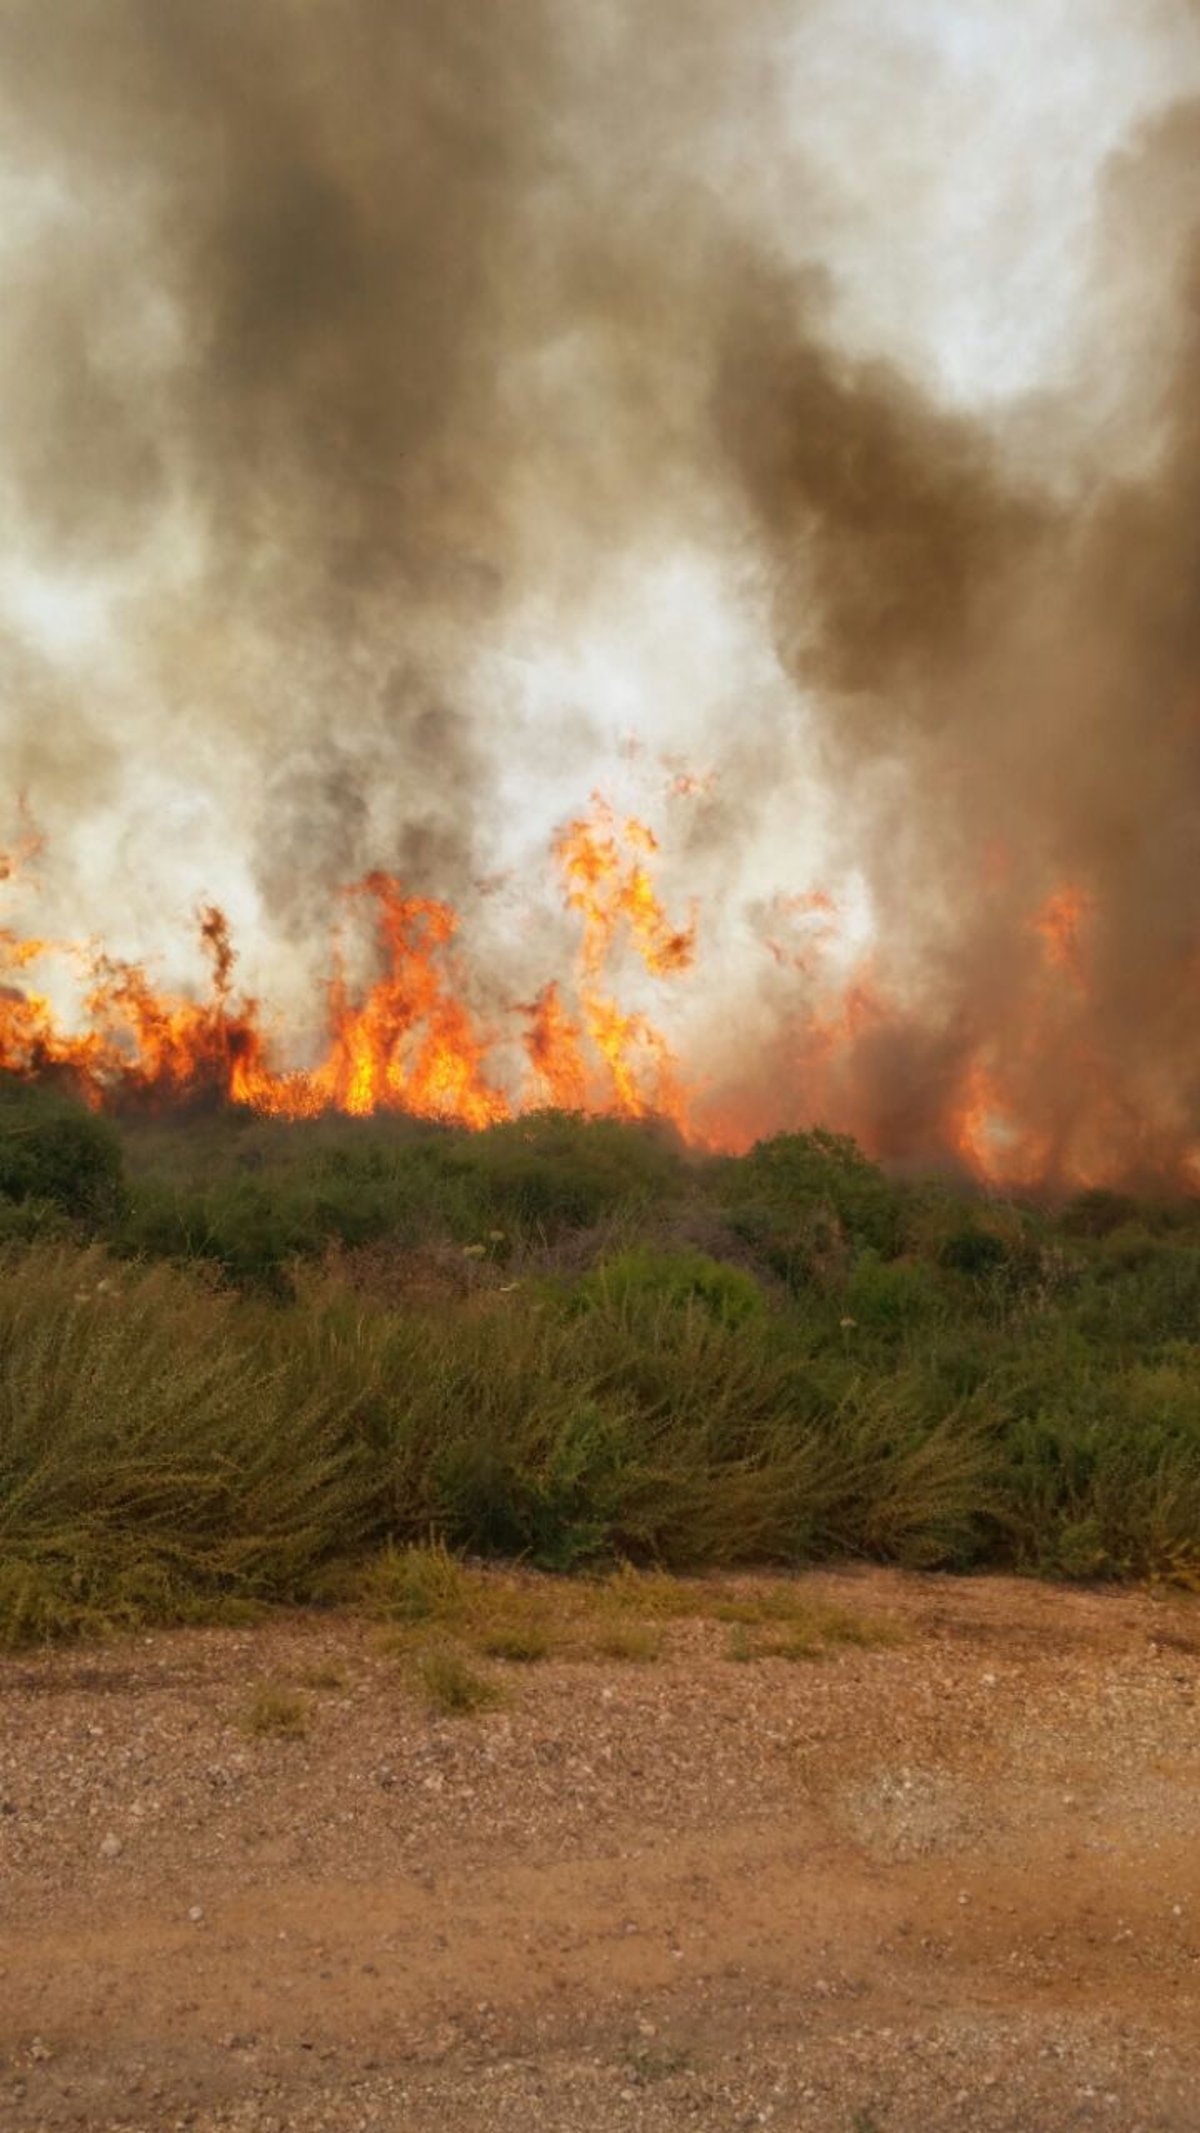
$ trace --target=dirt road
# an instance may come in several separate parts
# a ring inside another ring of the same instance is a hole
[[[996,1580],[962,1583],[869,1572],[809,1580],[815,1591],[903,1626],[901,1641],[875,1649],[839,1647],[820,1662],[734,1661],[717,1623],[675,1623],[657,1663],[573,1662],[508,1669],[509,1701],[470,1718],[431,1718],[369,1624],[343,1617],[298,1618],[252,1630],[165,1633],[106,1649],[0,1662],[0,2125],[7,2129],[245,2129],[245,2133],[473,2128],[565,2133],[770,2126],[777,2133],[1083,2133],[1197,2133],[1200,2111],[1200,1605],[1183,1599],[1077,1593]],[[301,1690],[308,1724],[297,1738],[246,1733],[247,1693],[259,1681]]]

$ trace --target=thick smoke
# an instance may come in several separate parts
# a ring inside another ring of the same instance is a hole
[[[151,705],[125,734],[127,762],[174,760],[228,812],[231,841],[251,835],[256,875],[273,918],[310,928],[321,893],[375,861],[428,870],[433,891],[462,892],[470,878],[488,746],[462,714],[474,646],[504,579],[513,437],[503,418],[504,369],[522,332],[519,299],[536,279],[537,203],[553,157],[556,45],[536,0],[497,10],[448,10],[432,0],[164,7],[148,0],[44,8],[30,2],[0,18],[0,70],[13,163],[46,199],[7,292],[4,483],[27,555],[81,570],[129,567],[133,586],[120,621]],[[80,710],[58,735],[59,774],[75,807],[88,805],[82,689]],[[10,690],[17,773],[46,801],[36,721]],[[177,583],[138,569],[164,542],[180,549]]]
[[[1169,230],[1135,224],[1171,278],[1156,291],[1162,338],[1174,346],[1146,415],[1154,458],[1136,478],[1090,469],[1067,498],[1035,486],[1003,434],[939,411],[884,365],[848,361],[785,330],[789,292],[767,289],[722,362],[715,417],[741,492],[750,498],[768,549],[777,640],[796,679],[819,689],[836,784],[858,819],[881,926],[874,967],[895,986],[887,1006],[867,1015],[827,1101],[890,1157],[927,1159],[986,1079],[993,1156],[1012,1117],[1042,1176],[1177,1178],[1200,1144],[1200,669],[1200,243],[1186,243],[1172,274]],[[1128,233],[1128,197],[1185,196],[1200,159],[1200,104],[1172,111],[1112,174],[1111,220]],[[897,774],[871,799],[889,762]]]
[[[591,783],[589,719],[563,704],[564,730],[540,737],[515,711],[491,655],[541,597],[564,637],[619,559],[699,551],[752,596],[790,686],[731,707],[705,749],[720,775],[684,840],[694,889],[721,905],[738,896],[749,848],[778,850],[780,889],[810,888],[787,838],[786,795],[801,758],[823,778],[831,844],[866,879],[874,944],[834,1043],[809,958],[715,957],[689,1068],[714,1082],[713,1113],[738,1134],[827,1117],[892,1159],[924,1163],[963,1143],[965,1114],[1002,1154],[1009,1135],[1043,1176],[1177,1176],[1196,1144],[1200,1102],[1200,724],[1200,252],[1190,244],[1200,109],[1180,106],[1143,133],[1108,170],[1093,277],[1105,348],[1046,393],[971,414],[864,341],[839,301],[840,209],[825,176],[787,141],[774,77],[787,37],[821,30],[820,6],[655,9],[649,45],[633,12],[409,0],[275,0],[168,7],[155,0],[27,0],[0,15],[0,68],[16,225],[6,294],[0,489],[27,562],[109,582],[114,650],[102,685],[78,658],[70,675],[14,640],[4,668],[5,768],[70,853],[71,824],[152,818],[168,776],[194,800],[198,851],[221,836],[242,855],[274,938],[308,947],[339,884],[374,865],[468,905],[494,860],[499,781],[579,753],[579,798]],[[747,181],[748,146],[790,172],[785,216],[764,172]],[[875,123],[866,98],[858,184],[869,193]],[[528,996],[518,944],[496,998]],[[1078,417],[1081,404],[1106,411],[1111,452]],[[154,822],[126,848],[135,877],[153,848]],[[779,238],[784,220],[812,231],[808,257]]]

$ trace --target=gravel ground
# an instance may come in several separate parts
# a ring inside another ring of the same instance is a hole
[[[505,1704],[464,1718],[432,1718],[371,1625],[351,1616],[290,1617],[249,1631],[197,1630],[0,1663],[0,2125],[6,2133],[85,2127],[100,2133],[288,2133],[536,2127],[546,2133],[771,2126],[779,2133],[1083,2133],[1196,2133],[1200,2126],[1200,1605],[1182,1598],[856,1572],[805,1579],[815,1595],[899,1625],[901,1640],[875,1649],[837,1645],[820,1661],[730,1660],[728,1630],[712,1622],[673,1622],[655,1664],[579,1661],[504,1668]],[[306,1729],[294,1737],[249,1734],[245,1714],[259,1683],[301,1695]]]

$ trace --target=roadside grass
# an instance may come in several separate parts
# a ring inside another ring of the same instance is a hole
[[[413,1672],[428,1709],[437,1716],[464,1716],[496,1707],[505,1701],[505,1692],[498,1682],[474,1668],[463,1654],[451,1646],[433,1642],[413,1654]]]
[[[902,1641],[901,1626],[888,1618],[831,1603],[792,1580],[684,1578],[623,1564],[607,1576],[567,1579],[463,1562],[438,1542],[388,1550],[365,1570],[354,1599],[384,1624],[379,1649],[411,1663],[432,1648],[521,1666],[546,1660],[651,1663],[670,1651],[670,1630],[685,1621],[732,1627],[729,1655],[740,1659],[815,1656],[839,1644],[878,1649]]]
[[[686,1155],[665,1131],[549,1114],[476,1136],[404,1121],[316,1121],[297,1127],[240,1116],[110,1129],[55,1096],[5,1085],[0,1129],[0,1648],[177,1623],[252,1621],[268,1608],[356,1599],[410,1647],[434,1631],[503,1668],[596,1651],[617,1622],[671,1625],[712,1609],[694,1590],[760,1569],[783,1574],[839,1559],[948,1571],[999,1570],[1077,1580],[1144,1579],[1200,1592],[1200,1202],[1085,1193],[1056,1213],[920,1181],[898,1184],[836,1134],[781,1135],[737,1160]],[[853,1641],[832,1623],[729,1615],[756,1649]],[[480,1596],[474,1562],[509,1565]],[[530,1571],[563,1573],[549,1606]]]
[[[267,1603],[308,1598],[330,1555],[361,1548],[370,1528],[368,1477],[346,1387],[330,1380],[304,1384],[286,1362],[263,1350],[233,1299],[173,1267],[121,1268],[98,1251],[51,1245],[0,1262],[0,1644],[125,1631],[147,1623],[246,1620]]]

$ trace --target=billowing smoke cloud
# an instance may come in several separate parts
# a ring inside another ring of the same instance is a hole
[[[274,919],[311,926],[313,898],[385,853],[396,867],[426,866],[434,890],[460,892],[469,881],[486,746],[463,715],[472,648],[503,581],[513,436],[503,420],[504,370],[522,333],[519,302],[536,284],[537,204],[552,161],[556,44],[535,0],[500,11],[445,9],[428,0],[162,8],[152,0],[70,1],[60,11],[17,5],[0,21],[0,59],[10,151],[37,217],[7,286],[4,482],[25,555],[53,565],[130,574],[121,622],[149,706],[123,734],[127,764],[172,760],[228,813],[231,841],[251,833],[254,871]],[[76,807],[88,804],[82,688],[77,725],[59,729],[58,770]],[[5,715],[17,723],[16,767],[46,801],[33,718],[10,690]],[[160,569],[162,545],[179,551],[174,581]]]
[[[721,366],[716,423],[767,543],[777,639],[797,680],[817,687],[837,786],[855,817],[880,917],[875,957],[885,996],[867,1008],[825,1100],[889,1156],[924,1158],[948,1138],[1003,1167],[1006,1132],[1042,1176],[1177,1178],[1200,1147],[1200,611],[1200,241],[1180,245],[1178,228],[1134,224],[1159,258],[1158,321],[1171,355],[1149,371],[1151,463],[1135,477],[1090,468],[1067,496],[1033,482],[1006,433],[938,410],[886,365],[854,362],[783,330],[790,292],[767,289],[748,333],[744,318]],[[1110,174],[1110,219],[1129,236],[1128,198],[1186,200],[1200,162],[1200,104],[1172,110]]]
[[[857,192],[886,194],[886,221],[916,211],[928,172],[905,178],[866,56],[856,75],[821,86],[829,6],[552,8],[547,0],[447,9],[438,0],[26,0],[0,16],[9,200],[0,487],[22,569],[107,588],[106,641],[45,660],[15,637],[2,676],[5,768],[100,901],[155,903],[194,840],[197,867],[227,846],[266,929],[301,956],[323,925],[336,886],[374,865],[468,906],[496,860],[498,797],[519,811],[539,775],[594,782],[595,710],[564,698],[546,732],[514,698],[504,661],[532,635],[570,640],[600,578],[693,554],[756,616],[782,676],[729,694],[705,756],[718,781],[693,809],[682,851],[688,886],[741,926],[720,937],[694,1004],[687,1067],[710,1083],[723,1129],[743,1134],[820,1115],[894,1159],[925,1162],[955,1150],[1050,1176],[1177,1175],[1196,1146],[1200,1106],[1200,273],[1188,243],[1200,109],[1178,107],[1138,134],[1104,178],[1090,315],[1104,322],[1107,362],[1080,343],[1052,389],[957,405],[914,361],[919,335],[872,354],[859,228],[835,169],[798,127],[778,84],[797,48],[818,88],[859,113]],[[870,904],[871,953],[835,1013],[806,936],[770,958],[747,855],[774,870],[781,893],[815,886],[797,848],[801,780],[820,776],[825,847]],[[527,996],[522,943],[482,933],[498,953],[494,998]],[[1111,450],[1079,411],[1103,411]],[[721,1053],[736,1000],[736,1056]]]

